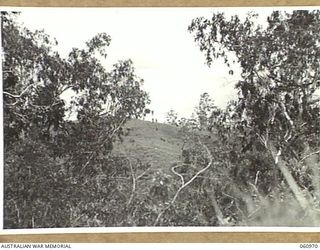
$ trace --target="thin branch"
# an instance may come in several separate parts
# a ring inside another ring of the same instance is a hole
[[[274,159],[275,164],[278,164],[279,160],[280,157],[282,153],[282,152],[280,148],[274,158]]]
[[[19,95],[12,94],[6,91],[3,91],[3,94],[7,95],[14,98],[21,98],[22,96],[29,88],[34,86],[34,84],[31,84],[25,88]]]
[[[289,122],[292,127],[294,127],[294,124],[290,116],[289,115],[285,106],[283,103],[280,103],[282,108],[283,108],[283,111],[286,118]]]
[[[59,96],[60,95],[67,90],[75,86],[72,85],[69,85],[59,91],[58,92]]]
[[[149,170],[150,172],[151,167],[148,168],[142,173],[138,176],[137,175],[136,180],[138,180],[144,176]]]
[[[263,136],[258,133],[256,133],[256,135],[263,145],[267,148],[268,148],[267,145],[267,139],[263,137]]]
[[[154,223],[154,226],[156,226],[159,222],[164,213],[174,204],[180,193],[183,190],[195,180],[198,176],[204,172],[212,165],[213,159],[213,158],[210,151],[207,146],[201,143],[200,138],[199,140],[200,144],[204,147],[208,155],[209,160],[210,158],[209,162],[206,167],[205,167],[199,171],[187,182],[180,186],[180,188],[179,188],[170,202],[158,215]]]
[[[92,151],[90,156],[89,157],[87,161],[83,166],[80,171],[81,174],[87,166],[88,166],[94,155],[96,151]]]
[[[31,106],[37,108],[47,108],[48,109],[58,105],[62,103],[58,101],[59,102],[55,102],[50,105],[38,105],[30,103],[28,104]]]
[[[265,202],[265,199],[264,198],[260,193],[257,187],[255,186],[257,185],[250,182],[247,183],[253,188],[253,189],[257,196],[261,202]]]
[[[134,171],[132,165],[131,161],[129,157],[127,157],[129,163],[130,169],[132,180],[132,188],[130,197],[127,203],[127,208],[128,208],[132,201],[136,190],[136,179]]]
[[[294,123],[290,116],[289,115],[285,106],[283,103],[280,103],[281,106],[283,110],[283,112],[290,125],[290,129],[287,130],[285,136],[284,135],[284,139],[286,142],[290,142],[289,141],[292,137],[292,132],[294,129],[295,128]]]
[[[181,185],[184,185],[185,181],[184,182],[184,177],[179,173],[174,170],[178,167],[182,166],[184,165],[178,165],[173,167],[172,166],[171,170],[175,175],[179,176],[179,177],[181,180]]]
[[[313,155],[318,154],[320,153],[320,150],[313,152],[303,157],[299,162],[301,162],[310,157]]]
[[[255,185],[257,185],[260,173],[262,172],[258,171],[257,171],[255,179]]]
[[[21,96],[19,95],[15,95],[10,93],[6,91],[3,91],[3,94],[7,95],[14,98],[18,98]]]

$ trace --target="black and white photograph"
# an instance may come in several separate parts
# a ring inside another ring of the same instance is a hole
[[[2,139],[2,219],[3,230],[16,229],[111,228],[167,228],[179,229],[184,228],[227,228],[231,230],[239,228],[305,228],[320,229],[320,8],[270,8],[213,8],[209,7],[193,8],[129,8],[110,7],[100,8],[1,8],[1,33]]]

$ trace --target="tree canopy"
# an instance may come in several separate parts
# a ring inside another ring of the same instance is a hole
[[[302,205],[305,203],[293,179],[284,163],[279,162],[283,159],[290,164],[299,164],[309,156],[319,151],[319,124],[320,120],[319,95],[320,80],[319,76],[320,36],[320,14],[319,10],[311,11],[298,10],[290,13],[275,11],[264,22],[259,24],[256,13],[248,13],[244,19],[236,15],[228,17],[223,13],[214,13],[211,18],[200,17],[193,20],[189,29],[201,51],[205,54],[206,61],[209,66],[215,59],[222,58],[227,66],[231,69],[237,64],[242,68],[241,77],[236,85],[238,92],[238,100],[232,105],[234,126],[239,132],[239,138],[241,138],[243,151],[252,150],[257,147],[261,150],[261,146],[265,148],[266,152],[270,152],[274,161],[279,167],[290,187]]]
[[[149,102],[148,94],[142,88],[143,80],[136,75],[133,63],[130,59],[117,62],[110,71],[106,70],[99,58],[107,58],[107,48],[111,41],[111,37],[105,33],[98,34],[88,41],[83,49],[73,48],[67,57],[63,58],[55,49],[57,41],[51,38],[43,31],[32,31],[19,24],[16,17],[18,13],[1,12],[3,65],[4,137],[5,165],[5,226],[10,228],[15,227],[35,227],[39,225],[70,225],[74,222],[66,215],[71,211],[79,211],[84,217],[89,201],[77,203],[77,193],[89,194],[102,192],[90,184],[98,172],[112,171],[113,161],[122,161],[109,157],[114,141],[123,135],[123,127],[129,119],[143,117]],[[66,201],[60,215],[57,209],[62,200]],[[87,187],[80,183],[89,183]],[[70,114],[75,118],[70,120]],[[46,208],[49,204],[51,208]]]
[[[197,43],[206,56],[206,60],[209,65],[215,58],[223,58],[226,64],[231,68],[230,55],[234,54],[242,69],[241,80],[236,84],[239,94],[237,109],[238,114],[248,121],[248,125],[266,137],[271,133],[274,137],[270,139],[283,143],[298,139],[292,135],[302,130],[306,133],[315,135],[319,133],[319,104],[319,100],[315,96],[315,92],[320,86],[319,73],[319,58],[320,52],[319,37],[319,11],[294,11],[290,13],[275,11],[267,20],[267,26],[258,25],[256,21],[257,14],[251,13],[243,20],[236,15],[228,18],[222,13],[214,14],[211,19],[200,18],[194,19],[188,30],[193,33]]]
[[[66,118],[69,112],[75,112],[79,125],[88,125],[103,120],[108,123],[109,132],[120,126],[128,119],[142,116],[149,101],[147,93],[141,89],[142,80],[135,75],[132,60],[119,61],[108,73],[96,56],[98,52],[102,57],[107,57],[106,50],[111,41],[110,36],[105,33],[98,34],[86,43],[86,48],[82,49],[74,48],[69,54],[67,58],[62,58],[54,48],[57,43],[42,31],[33,32],[17,24],[13,15],[8,13],[2,13],[3,36],[4,64],[4,72],[3,83],[5,127],[6,144],[21,136],[22,132],[26,133],[35,126],[42,135],[49,136],[49,129],[60,130],[66,122]],[[65,100],[61,97],[68,89],[74,97],[70,100]],[[69,101],[70,105],[65,104]]]

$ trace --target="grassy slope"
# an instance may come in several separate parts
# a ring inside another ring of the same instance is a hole
[[[132,159],[139,159],[144,163],[150,163],[153,169],[161,169],[168,173],[170,169],[171,164],[178,161],[181,154],[181,149],[183,142],[178,133],[178,128],[170,125],[139,120],[131,120],[126,125],[124,132],[130,132],[127,136],[123,137],[123,143],[116,143],[114,150],[114,154],[123,154]]]

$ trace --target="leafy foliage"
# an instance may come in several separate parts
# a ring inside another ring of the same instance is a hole
[[[218,107],[214,105],[214,102],[210,97],[208,93],[202,93],[200,97],[199,105],[196,107],[195,111],[198,121],[200,129],[208,130],[210,131],[213,127],[215,120],[219,115],[221,111]]]
[[[132,60],[119,61],[107,72],[99,59],[107,60],[107,49],[112,39],[105,33],[98,34],[86,43],[83,49],[74,48],[65,59],[54,50],[56,42],[42,31],[31,31],[19,25],[15,20],[15,14],[2,12],[4,64],[3,81],[4,119],[4,180],[4,224],[6,228],[126,226],[217,226],[254,225],[285,226],[292,225],[292,216],[296,218],[296,225],[319,225],[320,190],[319,135],[320,108],[317,93],[320,87],[319,70],[319,43],[320,11],[294,11],[288,14],[277,11],[270,15],[264,25],[256,25],[256,13],[249,13],[244,19],[237,16],[228,17],[221,13],[214,13],[211,19],[195,18],[189,28],[204,55],[209,66],[216,59],[222,58],[232,74],[236,63],[241,66],[241,78],[236,85],[238,92],[238,99],[229,103],[225,109],[217,108],[207,92],[202,94],[191,118],[179,118],[177,112],[170,110],[166,122],[179,128],[180,143],[174,142],[182,149],[178,160],[162,169],[156,169],[150,164],[123,152],[119,155],[113,154],[115,142],[120,143],[129,131],[123,127],[130,118],[139,118],[150,112],[148,95],[141,87],[144,81],[136,75]],[[158,140],[164,143],[170,140],[162,137]]]
[[[242,79],[235,85],[239,90],[239,97],[236,112],[239,117],[246,120],[246,126],[258,133],[265,143],[274,142],[277,148],[291,145],[308,139],[303,135],[307,135],[311,138],[319,135],[319,109],[318,100],[314,99],[314,95],[320,84],[318,72],[319,64],[319,38],[318,34],[319,26],[319,12],[295,11],[291,14],[275,11],[268,19],[268,25],[265,29],[255,23],[256,14],[251,14],[242,22],[238,16],[232,16],[229,21],[222,13],[214,14],[211,20],[201,18],[195,19],[188,29],[194,33],[201,50],[206,53],[207,63],[210,64],[213,59],[222,57],[230,68],[229,53],[234,53],[242,69]],[[295,148],[297,157],[301,156],[305,148]],[[314,145],[315,140],[309,144]]]
[[[5,54],[3,62],[4,73],[3,77],[5,172],[5,228],[84,226],[87,221],[95,220],[94,225],[99,225],[97,216],[108,216],[103,220],[108,221],[114,215],[98,209],[104,209],[108,201],[114,199],[125,204],[126,198],[114,193],[119,198],[112,198],[111,190],[118,191],[127,184],[113,181],[101,188],[99,175],[120,175],[125,167],[124,159],[116,159],[110,156],[114,141],[123,135],[123,126],[128,119],[142,117],[149,102],[147,93],[140,88],[143,82],[135,73],[132,60],[119,61],[108,73],[99,60],[98,56],[106,57],[106,48],[112,39],[105,33],[99,34],[86,43],[86,49],[72,49],[67,58],[63,58],[53,49],[57,43],[42,31],[31,31],[21,26],[16,22],[15,13],[1,12],[3,32],[3,50]],[[109,221],[110,225],[117,225],[126,219],[120,217],[115,221]],[[109,203],[107,211],[117,211]],[[62,97],[68,92],[70,101]],[[76,120],[70,120],[67,116],[74,116]],[[119,165],[119,169],[112,168]]]
[[[173,111],[175,110],[170,110],[167,114],[166,118],[166,122],[171,125],[177,126],[178,124],[177,125],[178,116],[177,112]]]
[[[319,166],[318,162],[319,146],[319,100],[316,95],[320,88],[319,69],[319,11],[294,11],[290,13],[275,11],[268,18],[265,26],[257,25],[256,19],[258,15],[250,12],[244,20],[235,15],[228,18],[222,13],[214,13],[211,19],[201,18],[194,19],[189,27],[189,31],[194,34],[194,39],[205,54],[209,66],[214,59],[222,58],[228,67],[232,68],[232,64],[239,63],[242,69],[241,78],[235,87],[239,90],[238,100],[230,105],[217,121],[216,126],[218,134],[229,153],[229,162],[236,171],[236,183],[248,190],[249,185],[253,185],[257,192],[267,196],[283,187],[281,183],[285,180],[300,206],[313,214],[313,202],[308,201],[302,190],[312,191],[308,195],[317,198],[319,190],[316,183],[320,180],[307,175],[303,169],[307,167],[317,176]],[[305,160],[311,156],[315,157],[310,166]]]

